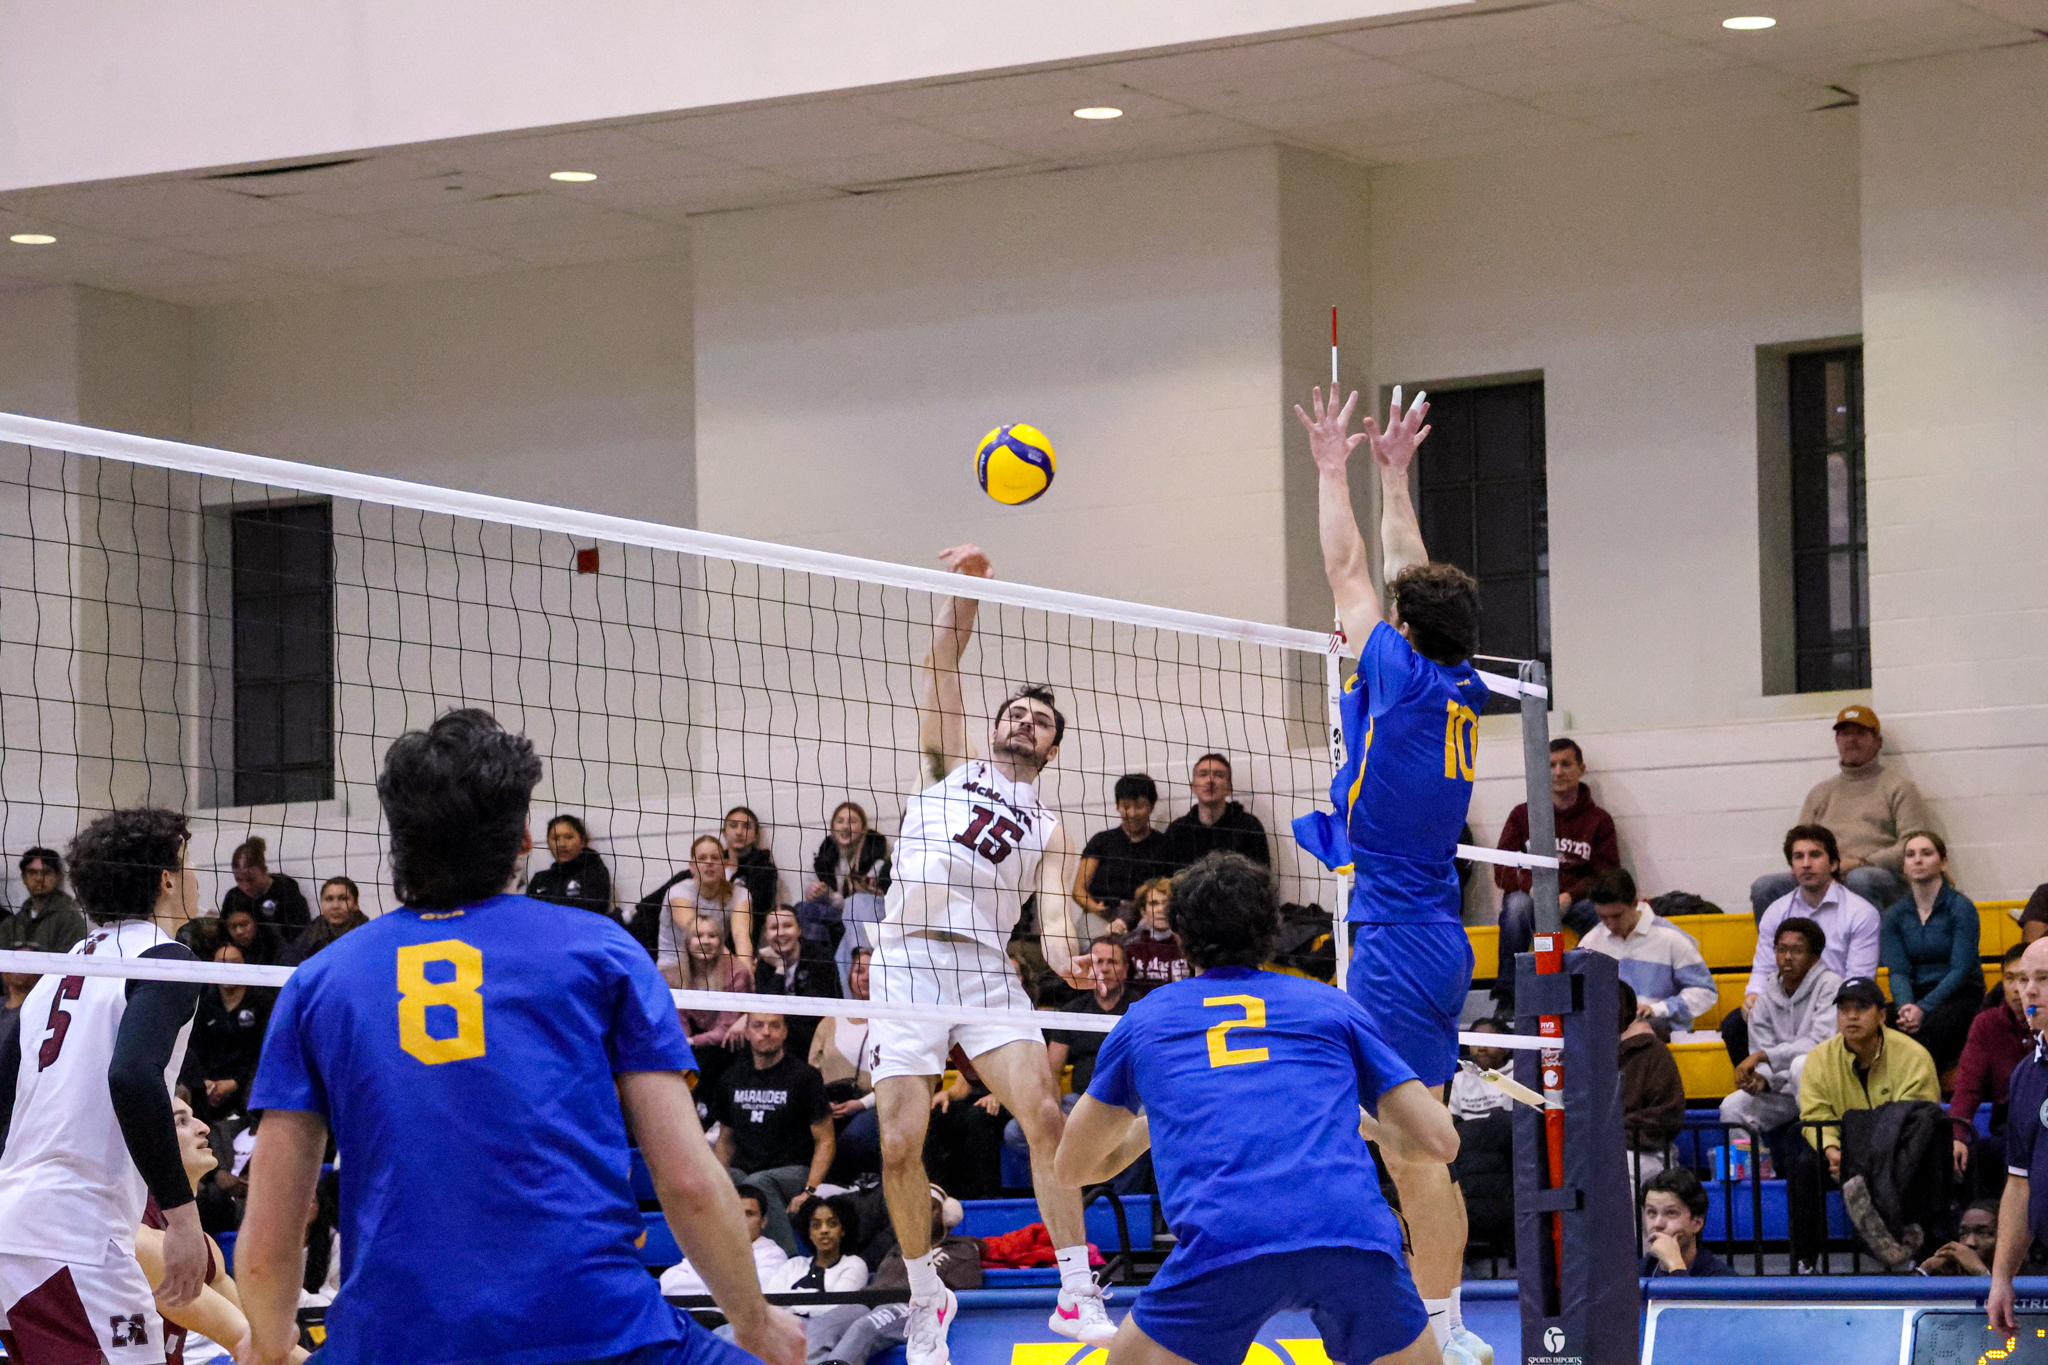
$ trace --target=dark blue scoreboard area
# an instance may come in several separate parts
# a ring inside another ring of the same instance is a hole
[[[1983,1311],[1930,1310],[1921,1312],[1914,1321],[1910,1365],[2043,1365],[2048,1365],[2048,1312],[2024,1312],[2016,1314],[2016,1333],[1993,1333]]]

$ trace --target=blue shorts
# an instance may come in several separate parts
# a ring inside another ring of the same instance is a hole
[[[1165,1287],[1149,1286],[1142,1290],[1131,1313],[1138,1327],[1156,1344],[1196,1365],[1243,1365],[1257,1332],[1274,1314],[1308,1310],[1330,1360],[1338,1365],[1363,1365],[1406,1348],[1428,1328],[1428,1316],[1404,1261],[1385,1252],[1346,1247],[1322,1247],[1257,1256]]]
[[[577,1364],[582,1365],[761,1365],[757,1358],[698,1324],[687,1312],[675,1309],[682,1335],[679,1340],[649,1343],[616,1356]]]
[[[1469,939],[1461,925],[1453,923],[1353,923],[1351,959],[1346,982],[1348,993],[1372,1015],[1388,1044],[1430,1088],[1447,1083],[1458,1068],[1457,1028],[1472,981],[1475,960]]]

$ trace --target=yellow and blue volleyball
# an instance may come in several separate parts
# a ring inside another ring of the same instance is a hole
[[[1043,495],[1052,484],[1056,465],[1055,451],[1043,433],[1031,425],[1019,423],[1001,426],[989,432],[979,444],[976,454],[976,476],[983,491],[996,501],[1010,506],[1028,503]]]

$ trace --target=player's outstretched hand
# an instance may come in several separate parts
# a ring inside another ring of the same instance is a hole
[[[938,557],[949,571],[986,578],[993,577],[992,564],[987,554],[977,546],[970,543],[943,549]]]
[[[1349,423],[1357,398],[1355,390],[1339,409],[1337,402],[1337,390],[1333,387],[1326,402],[1322,389],[1318,387],[1312,389],[1313,419],[1298,403],[1293,407],[1297,417],[1309,434],[1312,455],[1319,468],[1327,472],[1336,472],[1345,469],[1352,451],[1367,438],[1367,433],[1349,434]]]
[[[1395,474],[1405,473],[1418,448],[1432,429],[1423,423],[1429,409],[1425,392],[1419,391],[1406,413],[1402,413],[1401,388],[1396,386],[1391,397],[1388,423],[1384,432],[1370,414],[1365,421],[1366,436],[1370,438],[1376,464]]]
[[[770,1306],[759,1321],[744,1327],[734,1323],[735,1344],[768,1365],[803,1365],[806,1353],[805,1333],[797,1318],[786,1309]]]

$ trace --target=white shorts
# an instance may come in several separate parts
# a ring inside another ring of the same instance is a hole
[[[947,1068],[947,1055],[956,1044],[970,1060],[1012,1042],[1023,1041],[1044,1045],[1043,1031],[1029,1024],[1035,1009],[1017,976],[1015,966],[1005,954],[975,940],[896,934],[885,929],[873,961],[870,998],[876,1001],[1011,1011],[1018,1015],[1018,1023],[873,1019],[869,1027],[880,1057],[871,1074],[874,1081],[896,1076],[940,1077]]]
[[[4,1328],[18,1354],[10,1353],[19,1365],[94,1365],[102,1356],[111,1365],[162,1365],[166,1358],[163,1323],[144,1273],[133,1256],[116,1256],[101,1265],[87,1265],[0,1252],[0,1311],[4,1311]]]

